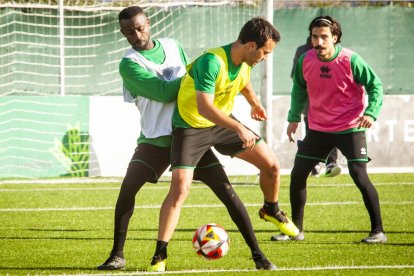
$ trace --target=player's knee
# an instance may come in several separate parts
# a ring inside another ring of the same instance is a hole
[[[263,173],[269,176],[270,177],[278,177],[280,174],[280,165],[277,159],[272,162],[270,162],[265,166],[261,169],[261,173]]]
[[[367,163],[361,162],[348,162],[348,164],[349,174],[354,178],[364,177],[367,175],[366,164]]]
[[[171,202],[178,205],[182,205],[186,199],[189,193],[190,187],[188,186],[181,186],[177,187],[171,187],[170,191],[168,195],[169,198]]]

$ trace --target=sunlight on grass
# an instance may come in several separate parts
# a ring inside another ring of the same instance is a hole
[[[379,275],[414,274],[414,174],[377,174],[370,177],[376,183],[381,202],[384,225],[390,242],[383,245],[366,245],[358,242],[369,233],[369,219],[360,194],[348,175],[331,178],[309,178],[308,200],[305,212],[305,240],[301,242],[271,242],[270,237],[278,233],[273,225],[260,220],[257,213],[263,201],[259,185],[234,185],[235,190],[246,205],[254,227],[259,244],[269,259],[277,265],[283,275]],[[35,274],[99,274],[95,268],[107,258],[112,246],[114,206],[117,198],[120,182],[116,181],[109,183],[34,184],[0,184],[0,245],[2,249],[0,253],[0,274],[20,275]],[[250,252],[241,235],[222,204],[204,184],[195,183],[182,211],[179,223],[169,247],[168,269],[172,271],[188,272],[224,270],[219,275],[232,275],[243,269],[243,274],[256,274],[254,263],[251,259]],[[154,251],[157,232],[159,207],[168,191],[169,183],[165,182],[157,185],[146,185],[137,195],[135,212],[131,220],[125,250],[127,265],[126,274],[144,272]],[[192,250],[191,239],[197,226],[211,222],[218,223],[228,230],[231,241],[229,254],[217,261],[207,261],[197,256]],[[289,176],[282,176],[280,204],[290,214],[289,195]]]

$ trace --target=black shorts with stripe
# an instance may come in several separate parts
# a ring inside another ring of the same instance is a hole
[[[201,158],[203,154],[213,147],[221,154],[230,156],[232,157],[238,153],[244,151],[243,143],[235,131],[222,127],[216,125],[216,126],[205,128],[175,128],[173,132],[171,168],[194,168]],[[261,140],[260,136],[256,134],[259,138],[257,144]]]
[[[348,162],[356,161],[367,162],[371,159],[368,157],[365,131],[361,131],[337,134],[322,132],[309,129],[303,141],[298,143],[298,150],[296,156],[305,158],[314,159],[325,162],[331,150],[335,147],[339,149],[343,155],[347,158]]]
[[[144,165],[152,171],[152,176],[146,181],[152,183],[157,183],[160,177],[170,165],[170,160],[171,148],[169,147],[166,148],[144,143],[140,143],[136,148],[132,158],[130,162],[130,166],[135,163],[140,163]],[[223,166],[220,163],[220,162],[212,150],[207,150],[200,160],[197,165],[197,169],[201,169],[217,165]],[[193,179],[197,179],[196,175]],[[132,170],[132,167],[128,168]]]

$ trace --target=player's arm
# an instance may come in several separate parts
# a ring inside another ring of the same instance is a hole
[[[304,53],[300,51],[302,50],[300,48],[299,46],[296,50],[293,61],[292,65],[291,74],[290,76],[293,80],[293,78],[295,71],[300,55]]]
[[[303,76],[303,69],[302,69],[304,54],[299,58],[295,71],[293,78],[293,85],[291,93],[291,102],[290,109],[288,115],[288,120],[289,124],[287,130],[287,134],[289,138],[290,142],[294,142],[293,135],[291,134],[295,134],[299,123],[301,120],[301,114],[308,100],[308,96],[307,92],[306,83]]]
[[[383,96],[383,87],[382,82],[370,66],[357,54],[353,53],[351,57],[351,67],[354,79],[358,83],[364,86],[368,96],[368,105],[365,110],[364,115],[360,120],[360,127],[370,127],[373,121],[377,119],[379,113],[382,106]]]
[[[181,78],[170,81],[166,81],[160,78],[151,72],[147,71],[138,64],[130,59],[125,58],[121,61],[119,69],[122,78],[124,86],[129,90],[134,98],[138,96],[144,97],[153,100],[161,102],[171,102],[177,99],[178,91],[180,86]]]
[[[219,126],[231,129],[237,133],[243,143],[244,147],[252,149],[255,145],[255,143],[258,138],[254,133],[245,127],[239,122],[235,120],[228,116],[219,109],[214,105],[214,95],[196,90],[197,96],[196,95],[197,100],[198,110],[199,114]]]
[[[243,142],[245,148],[253,148],[258,137],[239,122],[228,116],[214,105],[215,87],[215,83],[220,71],[220,64],[214,55],[210,54],[205,54],[198,59],[196,64],[193,67],[190,74],[193,77],[195,85],[197,106],[199,114],[215,124],[235,131]]]
[[[240,92],[245,98],[251,107],[251,116],[254,120],[263,121],[267,119],[267,116],[266,111],[253,89],[253,88],[250,81]]]

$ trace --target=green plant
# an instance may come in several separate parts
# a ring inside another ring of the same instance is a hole
[[[54,142],[54,147],[49,150],[54,156],[65,168],[69,172],[64,176],[70,176],[83,177],[88,176],[89,166],[89,134],[81,132],[79,122],[73,127],[69,125],[68,129],[63,138],[61,142],[57,137]]]

